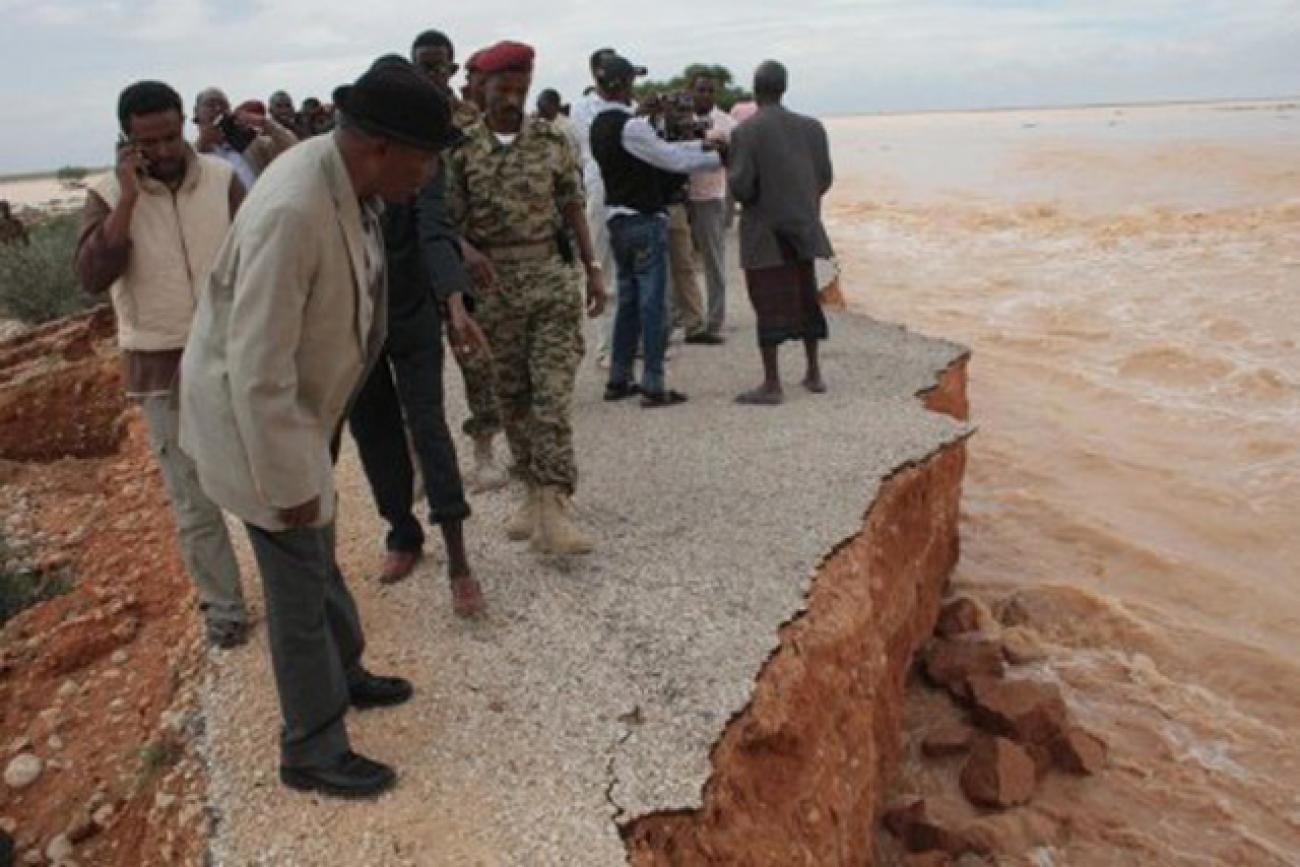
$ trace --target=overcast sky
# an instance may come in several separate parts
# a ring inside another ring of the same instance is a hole
[[[745,80],[759,61],[774,56],[791,69],[790,105],[818,114],[897,110],[1285,95],[1300,93],[1300,0],[711,0],[552,3],[485,0],[438,4],[386,0],[0,0],[0,53],[5,65],[0,90],[7,116],[0,128],[0,172],[39,170],[66,164],[106,164],[112,157],[117,92],[139,78],[162,78],[178,89],[189,106],[198,88],[220,84],[236,102],[285,87],[297,101],[310,94],[327,99],[332,86],[354,78],[377,54],[406,52],[415,33],[433,26],[450,34],[461,57],[499,38],[531,42],[539,50],[535,89],[553,85],[570,99],[586,84],[586,56],[596,47],[611,44],[658,76],[668,77],[692,62],[720,62]]]

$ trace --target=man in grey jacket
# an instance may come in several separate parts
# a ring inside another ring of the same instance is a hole
[[[764,372],[763,384],[736,397],[739,403],[751,405],[778,405],[783,398],[778,365],[778,347],[785,340],[801,340],[804,345],[808,365],[802,385],[814,394],[826,391],[818,360],[818,342],[828,338],[827,323],[818,298],[814,266],[817,258],[830,258],[833,252],[820,215],[821,199],[831,186],[833,176],[826,132],[820,121],[787,110],[781,103],[789,81],[785,67],[776,61],[766,61],[754,72],[754,92],[759,111],[733,131],[728,171],[731,193],[741,205],[740,258],[758,323],[758,339]]]
[[[263,583],[272,663],[282,716],[280,779],[286,786],[338,796],[373,796],[394,785],[393,768],[352,753],[343,718],[348,709],[400,704],[411,696],[412,684],[400,678],[374,676],[361,663],[364,641],[358,612],[335,557],[334,448],[350,403],[384,345],[387,320],[386,257],[379,221],[380,199],[408,201],[432,178],[440,149],[453,140],[447,101],[405,59],[387,56],[334,97],[340,113],[339,129],[292,149],[272,165],[245,200],[211,270],[181,364],[181,446],[196,459],[200,483],[213,500],[245,522]]]

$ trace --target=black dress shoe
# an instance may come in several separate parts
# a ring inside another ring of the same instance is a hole
[[[361,709],[399,705],[409,700],[413,693],[413,688],[410,682],[403,678],[369,675],[348,688],[351,706]]]
[[[641,388],[637,383],[630,382],[615,384],[607,384],[604,391],[603,399],[606,401],[616,401],[628,398],[637,395],[641,393]]]
[[[678,405],[687,401],[687,395],[673,390],[669,389],[657,391],[645,391],[640,402],[641,408],[657,408]]]
[[[394,768],[349,751],[329,765],[308,767],[280,766],[280,778],[283,784],[296,790],[314,792],[337,797],[354,798],[374,797],[392,788],[396,784],[397,775]]]
[[[687,344],[710,345],[721,345],[725,343],[725,339],[721,335],[711,332],[700,332],[686,336],[685,341]]]

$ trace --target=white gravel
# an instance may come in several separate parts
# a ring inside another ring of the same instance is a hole
[[[809,576],[837,543],[857,532],[882,478],[968,432],[966,426],[923,410],[914,396],[965,350],[857,316],[835,315],[823,362],[830,394],[813,396],[799,388],[802,351],[793,345],[784,350],[788,403],[776,408],[739,407],[731,397],[758,382],[758,359],[744,286],[733,269],[727,346],[676,348],[669,383],[691,395],[685,407],[652,411],[600,401],[601,375],[589,358],[582,367],[575,410],[582,520],[600,542],[596,554],[572,563],[543,562],[500,530],[519,491],[478,495],[468,529],[471,554],[492,608],[487,622],[467,625],[453,618],[439,556],[401,585],[384,589],[370,579],[380,559],[383,532],[349,441],[340,466],[340,559],[364,615],[371,670],[411,677],[417,697],[405,707],[350,716],[354,748],[399,766],[400,788],[376,803],[340,803],[289,793],[276,780],[278,719],[263,629],[243,651],[213,656],[205,692],[213,806],[221,818],[213,848],[217,865],[616,865],[626,860],[613,818],[697,805],[709,771],[708,754],[729,717],[747,702],[755,674],[776,644],[776,628],[800,609]],[[458,374],[448,361],[448,408],[457,430],[464,411]],[[242,534],[237,533],[251,597],[261,598]],[[640,723],[620,720],[639,708]]]

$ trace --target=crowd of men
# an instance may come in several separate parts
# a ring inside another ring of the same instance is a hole
[[[280,777],[287,786],[342,796],[374,795],[395,783],[393,768],[352,752],[343,719],[348,709],[400,704],[413,693],[409,681],[367,671],[361,620],[336,559],[334,467],[345,425],[353,437],[379,513],[389,525],[379,582],[408,578],[423,555],[424,529],[415,515],[415,478],[446,548],[452,609],[473,618],[487,609],[464,539],[470,492],[505,486],[513,474],[523,494],[503,532],[549,557],[581,556],[596,547],[571,506],[580,475],[570,412],[578,368],[584,355],[583,318],[600,319],[598,359],[608,370],[604,399],[637,398],[644,409],[678,406],[688,397],[667,384],[664,361],[674,328],[701,347],[723,343],[726,308],[725,241],[732,197],[741,207],[740,254],[757,322],[764,383],[736,397],[743,404],[772,405],[782,400],[776,348],[787,339],[804,342],[808,390],[824,392],[816,347],[826,336],[812,262],[831,253],[818,213],[832,176],[825,132],[817,121],[785,110],[786,69],[770,60],[755,71],[755,101],[730,115],[716,106],[717,82],[701,74],[686,96],[634,102],[634,84],[646,71],[609,48],[590,55],[593,89],[571,108],[551,89],[528,112],[535,50],[503,41],[470,56],[460,92],[451,85],[460,68],[452,40],[432,29],[416,36],[407,56],[385,55],[325,105],[309,99],[298,112],[285,92],[235,106],[219,88],[207,88],[193,102],[194,141],[187,141],[183,98],[162,81],[139,81],[121,92],[116,170],[89,189],[76,263],[86,291],[110,296],[117,315],[126,389],[142,408],[211,643],[229,649],[248,640],[248,614],[223,510],[243,521],[262,580],[272,664],[282,715]],[[448,344],[465,380],[474,468],[464,480],[444,409],[444,346]],[[497,433],[504,433],[511,461],[509,476],[493,453]],[[703,265],[706,295],[698,287],[696,256]]]

